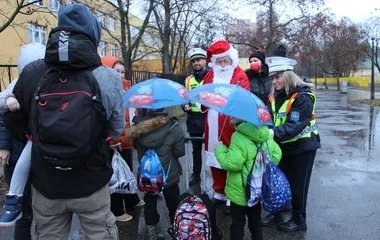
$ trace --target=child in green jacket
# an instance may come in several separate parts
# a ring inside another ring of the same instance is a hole
[[[252,207],[247,207],[247,199],[245,191],[245,183],[241,178],[247,179],[249,172],[252,168],[258,150],[257,146],[262,145],[265,152],[272,156],[272,159],[277,165],[282,156],[281,150],[274,140],[269,131],[267,126],[259,127],[235,118],[231,118],[231,122],[235,127],[236,131],[232,134],[230,146],[228,148],[220,142],[216,143],[215,148],[215,155],[222,168],[227,171],[227,177],[225,191],[227,196],[231,201],[231,215],[232,223],[230,229],[230,239],[239,240],[244,238],[245,217],[248,216],[248,226],[252,235],[252,239],[258,240],[262,240],[263,236],[261,222],[261,204],[260,202]]]

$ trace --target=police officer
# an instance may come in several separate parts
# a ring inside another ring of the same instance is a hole
[[[194,48],[189,50],[188,55],[192,64],[193,70],[192,75],[188,76],[185,81],[185,85],[188,90],[190,90],[200,86],[203,84],[203,79],[206,74],[209,70],[206,66],[206,51],[200,48]],[[190,137],[203,137],[204,129],[204,114],[202,114],[198,106],[194,102],[190,102],[190,103],[183,106],[183,110],[187,113],[187,129],[189,133]],[[189,184],[193,185],[201,181],[200,175],[202,166],[202,141],[197,141],[192,141],[193,151],[193,173],[189,180]]]

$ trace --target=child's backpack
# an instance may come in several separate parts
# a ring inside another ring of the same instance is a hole
[[[166,175],[161,163],[161,162],[155,150],[150,148],[143,156],[138,169],[137,179],[138,181],[138,189],[142,192],[152,194],[158,194],[162,191],[168,175],[169,174],[171,162],[170,161],[168,170]]]
[[[204,194],[200,195],[191,195],[187,193],[183,193],[179,198],[179,204],[175,213],[174,217],[174,221],[173,227],[168,229],[168,233],[176,240],[216,240],[221,239],[221,234],[220,230],[216,227],[216,211],[214,206],[208,195]]]
[[[104,161],[105,154],[99,153],[99,146],[105,145],[106,115],[105,109],[102,103],[100,88],[97,81],[91,72],[95,68],[81,69],[60,69],[52,66],[42,75],[31,103],[30,124],[31,135],[33,142],[33,148],[35,156],[58,169],[67,170],[86,167],[87,161]]]
[[[291,191],[289,183],[284,173],[280,170],[261,146],[257,146],[257,153],[254,164],[247,178],[246,185],[246,193],[248,201],[247,203],[250,208],[261,200],[264,210],[271,213],[279,212],[291,204]]]
[[[265,171],[263,175],[262,190],[261,199],[264,210],[270,213],[275,213],[281,211],[287,207],[291,205],[292,199],[291,191],[289,183],[285,175],[276,165],[273,161],[270,160],[266,162],[266,166]]]
[[[138,185],[138,189],[142,192],[152,194],[159,194],[163,189],[166,183],[166,180],[169,174],[171,165],[171,161],[170,160],[168,169],[166,173],[156,152],[154,149],[149,149],[143,156],[141,160],[139,165],[137,177]],[[179,122],[175,122],[168,131],[165,138],[169,133]]]

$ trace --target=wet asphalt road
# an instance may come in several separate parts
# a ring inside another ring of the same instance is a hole
[[[319,126],[322,142],[322,148],[317,152],[309,190],[307,213],[307,222],[308,228],[307,232],[289,233],[278,232],[275,227],[264,228],[264,240],[344,240],[348,239],[355,240],[380,240],[380,212],[379,208],[380,194],[380,108],[373,107],[357,103],[358,99],[369,99],[369,93],[361,90],[349,89],[349,94],[341,94],[335,91],[317,91],[317,122]],[[146,230],[143,215],[143,209],[136,209],[130,213],[134,218],[131,222],[123,223],[118,223],[120,234],[120,239],[126,240],[133,239],[146,239]],[[224,215],[224,208],[220,206],[217,210],[217,223],[223,234],[223,239],[229,239],[229,229],[230,221],[229,217]],[[159,198],[159,210],[161,217],[159,227],[164,234],[170,225],[167,212],[163,198]],[[84,239],[81,233],[80,226],[76,217],[74,217],[70,239]],[[13,228],[0,228],[0,240],[11,240]],[[207,192],[211,194],[211,180],[207,170]],[[191,187],[190,192],[201,192],[200,186]],[[185,191],[184,180],[181,180],[181,190]],[[251,239],[247,227],[245,239]],[[185,168],[185,157],[181,161]],[[165,239],[170,239],[167,234]],[[379,94],[375,97],[380,98]]]

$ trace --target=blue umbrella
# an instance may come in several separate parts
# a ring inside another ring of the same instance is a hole
[[[133,86],[125,92],[123,96],[124,104],[125,108],[143,108],[158,109],[173,106],[187,104],[189,101],[188,92],[186,88],[182,85],[171,80],[167,79],[158,78],[154,77],[154,78],[141,82]]]
[[[206,84],[190,91],[189,94],[190,99],[216,111],[222,114],[249,122],[257,126],[268,125],[273,125],[270,114],[266,106],[257,96],[237,85],[225,84]]]

